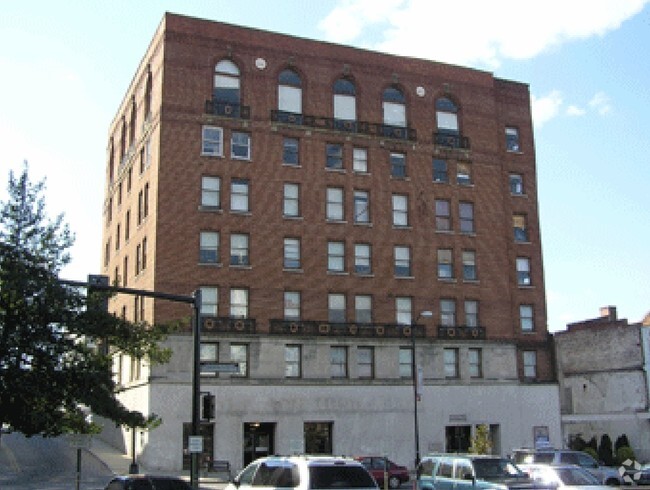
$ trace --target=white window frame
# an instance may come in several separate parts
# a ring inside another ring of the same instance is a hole
[[[367,243],[358,243],[354,245],[354,263],[355,273],[363,275],[367,275],[372,274],[372,246]]]
[[[537,351],[523,351],[523,370],[524,378],[529,379],[535,379],[537,376]]]
[[[483,370],[482,349],[478,348],[468,348],[468,358],[469,374],[470,378],[483,378]]]
[[[465,322],[465,326],[470,327],[479,327],[479,304],[478,300],[468,300],[464,300],[464,308]]]
[[[213,176],[203,176],[201,182],[202,187],[201,190],[201,207],[207,208],[220,209],[221,191],[221,178]]]
[[[251,136],[249,133],[238,131],[233,131],[231,135],[231,158],[238,160],[251,160]]]
[[[219,127],[203,125],[202,130],[202,146],[201,155],[206,156],[223,157],[223,128]]]
[[[233,233],[230,238],[230,264],[233,266],[250,266],[249,234]],[[232,263],[235,258],[236,262]]]
[[[248,318],[249,312],[249,290],[246,288],[231,288],[230,293],[230,318]]]
[[[437,249],[437,259],[438,279],[454,279],[453,249]]]
[[[456,348],[445,348],[443,351],[444,364],[444,368],[445,378],[450,379],[455,379],[459,377],[459,363],[458,365],[459,350]]]
[[[346,323],[346,299],[345,294],[339,293],[328,293],[328,321],[332,323]]]
[[[393,226],[398,227],[409,227],[408,204],[408,195],[402,194],[392,194],[392,212]]]
[[[301,242],[299,238],[284,238],[284,246],[283,259],[284,269],[300,269],[301,265]]]
[[[473,250],[464,250],[461,252],[462,260],[463,276],[463,280],[468,281],[474,281],[478,280],[478,277],[476,263],[476,252]]]
[[[370,223],[370,216],[369,193],[368,191],[360,190],[354,190],[354,222],[360,224],[366,224]]]
[[[532,304],[520,304],[519,308],[520,326],[522,332],[532,332],[535,330],[534,323],[534,308]]]
[[[355,322],[368,324],[372,323],[372,295],[355,295]]]
[[[217,264],[219,261],[219,238],[220,240],[219,232],[213,231],[202,231],[200,234],[200,249],[199,262],[202,264]]]
[[[344,192],[343,188],[335,187],[328,187],[326,193],[327,193],[326,212],[326,219],[330,221],[344,221]]]
[[[218,288],[210,286],[204,286],[200,287],[201,295],[201,306],[200,315],[212,316],[214,317],[218,316]]]
[[[411,325],[412,321],[412,297],[396,297],[395,299],[396,319],[396,323],[402,325]]]
[[[242,213],[246,213],[250,212],[250,184],[249,180],[245,179],[233,178],[231,182],[231,191],[230,202],[231,212]]]
[[[345,241],[328,241],[328,272],[336,272],[340,273],[345,271]]]
[[[353,171],[359,173],[368,173],[368,153],[366,148],[353,148]]]
[[[330,346],[330,374],[332,378],[348,378],[348,350],[346,346]]]
[[[454,299],[444,298],[440,300],[440,322],[441,326],[446,327],[454,327],[457,325],[456,318],[456,302]]]
[[[516,260],[517,284],[520,286],[529,286],[532,284],[531,273],[531,269],[530,258],[526,257],[517,257]]]
[[[357,346],[357,374],[358,378],[367,379],[374,379],[374,366],[375,362],[374,347],[370,346]]]
[[[293,218],[300,216],[300,184],[292,183],[285,183],[283,189],[283,216]]]
[[[300,345],[290,344],[292,345],[285,345],[285,378],[302,378],[302,346]]]
[[[301,293],[298,291],[284,291],[284,319],[292,321],[300,321],[301,317]]]
[[[394,273],[396,277],[412,277],[411,256],[411,251],[410,247],[406,246],[394,246]]]

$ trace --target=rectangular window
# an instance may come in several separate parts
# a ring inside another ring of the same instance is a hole
[[[438,278],[443,279],[454,279],[453,257],[453,253],[452,249],[440,249],[437,251],[438,273]]]
[[[345,243],[337,241],[328,241],[328,271],[333,272],[345,272]]]
[[[527,286],[531,285],[530,259],[523,257],[517,257],[516,260],[517,284],[521,286]]]
[[[524,193],[523,180],[523,176],[520,174],[509,174],[509,182],[510,190],[511,194],[516,195],[523,195]]]
[[[412,277],[411,265],[410,248],[405,246],[394,246],[394,273],[396,277]]]
[[[200,232],[200,251],[199,262],[203,264],[214,264],[218,263],[219,257],[219,232]]]
[[[249,373],[248,368],[249,363],[248,360],[248,344],[238,344],[234,343],[230,345],[230,361],[239,365],[239,371],[234,375],[238,376],[247,377]]]
[[[399,374],[400,378],[412,379],[413,375],[413,349],[409,347],[399,347]]]
[[[391,176],[395,178],[407,178],[406,165],[406,155],[402,153],[390,153],[390,162]]]
[[[506,147],[507,152],[520,152],[519,134],[518,129],[513,127],[505,127]]]
[[[283,200],[283,215],[286,217],[300,217],[300,201],[299,203],[300,186],[299,184],[289,183],[284,183]]]
[[[286,345],[285,348],[285,377],[290,378],[300,378],[302,370],[301,367],[301,345]]]
[[[232,288],[230,292],[230,317],[235,318],[248,318],[249,293],[248,289],[242,288]]]
[[[475,229],[474,222],[474,208],[473,203],[467,202],[459,202],[459,209],[460,231],[463,233],[474,233]]]
[[[478,300],[465,300],[464,303],[465,325],[468,327],[479,327],[478,314]]]
[[[440,299],[440,319],[441,325],[447,327],[451,327],[456,326],[456,304],[455,300],[449,299]]]
[[[237,132],[233,132],[231,139],[231,158],[236,159],[247,160],[251,160],[251,139],[249,133]]]
[[[200,287],[201,295],[201,310],[199,314],[209,316],[218,316],[218,289],[215,287]]]
[[[408,217],[408,196],[404,195],[392,194],[392,206],[393,226],[401,226],[403,227],[408,226],[409,222]]]
[[[326,167],[329,169],[343,169],[343,146],[339,144],[326,144]]]
[[[526,215],[515,214],[513,217],[513,224],[514,240],[517,242],[529,242],[528,236]]]
[[[435,215],[436,231],[451,231],[451,223],[450,204],[450,200],[435,199]]]
[[[370,379],[374,378],[374,347],[357,347],[357,377],[365,379]]]
[[[520,327],[523,332],[530,332],[534,331],[534,312],[533,305],[527,304],[523,304],[519,306]]]
[[[125,228],[124,232],[125,236],[125,242],[128,242],[130,238],[130,210],[126,212],[125,217]]]
[[[231,234],[231,257],[230,264],[237,266],[246,266],[250,265],[249,254],[249,236],[246,234]]]
[[[301,296],[300,292],[294,291],[284,291],[284,320],[292,320],[299,321],[301,317]]]
[[[250,212],[249,199],[249,181],[245,179],[233,179],[231,183],[231,211],[236,212]]]
[[[218,177],[210,177],[204,176],[201,181],[202,185],[201,192],[201,206],[216,209],[220,208],[220,195],[221,179]]]
[[[202,149],[201,154],[205,156],[223,156],[223,131],[221,127],[206,126],[202,126]]]
[[[342,188],[327,188],[326,216],[328,220],[338,221],[342,221],[344,219],[343,190]]]
[[[472,250],[462,250],[462,257],[463,279],[467,281],[473,281],[477,280],[476,253]]]
[[[458,356],[458,349],[454,348],[444,348],[444,368],[445,378],[451,379],[459,377]]]
[[[340,346],[332,346],[330,349],[330,373],[332,378],[348,378],[348,369],[347,348]]]
[[[299,139],[286,137],[283,140],[283,163],[287,165],[291,165],[295,166],[299,165]]]
[[[344,323],[346,320],[346,312],[345,295],[337,293],[329,293],[328,296],[328,321],[331,323]]]
[[[459,162],[457,165],[457,173],[456,177],[458,185],[472,185],[471,172],[471,166],[467,163]]]
[[[370,223],[369,205],[369,193],[366,191],[354,191],[354,223]]]
[[[477,348],[470,348],[468,351],[469,372],[470,378],[483,378],[482,361],[482,353],[481,349]]]
[[[353,172],[366,173],[368,172],[368,166],[367,149],[363,148],[353,148]]]
[[[355,295],[355,323],[361,323],[368,324],[372,323],[372,297],[368,295]]]
[[[371,245],[367,244],[355,244],[354,249],[354,265],[355,273],[360,274],[372,274],[371,259]]]
[[[284,238],[284,269],[299,269],[301,266],[301,248],[300,239],[294,238]]]
[[[403,325],[410,325],[412,321],[412,298],[408,297],[396,297],[395,301],[396,309],[396,323]]]
[[[524,351],[523,353],[524,373],[524,377],[528,379],[535,379],[537,376],[537,355],[536,351]]]
[[[435,159],[433,161],[433,181],[435,182],[448,183],[449,180],[447,163],[445,160]]]
[[[217,363],[219,359],[219,344],[215,342],[201,342],[200,347],[200,364],[208,364]]]

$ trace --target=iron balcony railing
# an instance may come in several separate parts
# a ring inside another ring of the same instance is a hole
[[[407,127],[402,127],[362,121],[342,120],[328,117],[308,115],[277,110],[271,110],[271,121],[289,124],[300,125],[318,128],[370,135],[402,140],[417,141],[417,133],[415,129]]]
[[[251,318],[214,317],[208,316],[201,316],[201,331],[207,333],[234,333],[247,334],[256,333],[256,320]]]
[[[486,338],[486,331],[485,327],[475,326],[438,326],[438,338],[442,339],[461,340],[482,340]]]
[[[270,334],[316,336],[347,337],[382,338],[411,338],[411,336],[422,339],[425,335],[424,328],[420,325],[378,324],[344,323],[340,323],[312,321],[288,320],[270,319]]]
[[[465,149],[468,150],[470,149],[470,142],[468,137],[463,136],[459,134],[447,133],[443,133],[433,132],[433,143],[436,145],[451,148]]]
[[[208,114],[240,119],[250,120],[251,115],[250,107],[239,104],[226,103],[217,101],[215,98],[206,100],[205,105],[205,113]]]

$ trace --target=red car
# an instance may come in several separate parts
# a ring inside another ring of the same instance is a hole
[[[392,489],[398,488],[403,484],[409,481],[410,477],[406,467],[395,463],[384,457],[378,456],[358,456],[354,458],[363,464],[373,477],[381,489],[385,488],[384,479],[384,475],[387,474],[388,487]]]

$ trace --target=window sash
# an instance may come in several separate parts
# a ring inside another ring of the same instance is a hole
[[[222,128],[210,126],[203,126],[202,131],[202,155],[211,156],[223,156],[223,132]]]
[[[403,195],[392,195],[393,213],[393,226],[408,226],[408,201],[407,196]]]
[[[437,127],[439,131],[451,133],[458,133],[459,131],[458,118],[456,113],[447,112],[443,111],[437,111],[436,114]]]
[[[202,177],[202,184],[201,205],[207,207],[220,208],[220,190],[221,182],[219,177]]]
[[[234,318],[248,318],[248,289],[236,289],[231,289],[230,300],[230,316]]]
[[[230,349],[230,358],[231,362],[238,363],[239,367],[239,371],[236,375],[243,376],[248,376],[248,345],[244,344],[231,344]]]
[[[353,148],[353,171],[358,172],[362,172],[364,173],[368,171],[367,158],[367,150],[364,148]]]
[[[345,249],[344,242],[328,242],[328,270],[335,272],[343,272],[345,268],[344,260],[345,256]]]
[[[464,233],[474,233],[474,209],[472,203],[461,202],[459,205],[459,211],[460,231]]]
[[[356,97],[352,95],[334,94],[333,102],[334,106],[334,119],[343,120],[356,121]]]
[[[299,184],[284,184],[283,214],[286,216],[296,217],[299,216]]]
[[[250,160],[250,155],[251,141],[249,133],[233,132],[231,139],[231,158],[236,159],[241,159]]]
[[[200,263],[218,263],[219,241],[219,232],[200,232]]]
[[[299,141],[294,138],[284,138],[283,143],[283,163],[290,165],[299,165]]]
[[[446,378],[458,378],[458,349],[444,349],[444,370]]]
[[[345,296],[342,294],[328,294],[328,321],[332,323],[344,323],[346,319],[345,314]]]
[[[383,118],[384,124],[393,126],[402,127],[406,127],[406,109],[404,103],[399,103],[383,101]]]
[[[287,320],[300,320],[301,301],[301,297],[299,292],[288,291],[284,293],[284,318]]]
[[[355,298],[355,322],[360,323],[365,323],[367,324],[372,323],[372,300],[371,296],[361,295],[356,295]]]
[[[520,317],[520,326],[522,331],[530,332],[534,330],[534,314],[532,305],[520,305],[519,309]]]
[[[470,377],[475,378],[480,378],[483,376],[482,371],[482,353],[481,349],[471,348],[468,351],[469,369],[469,373]]]
[[[400,378],[413,378],[413,349],[408,347],[401,347],[399,350],[399,372]]]
[[[354,191],[354,221],[357,223],[367,223],[370,221],[369,212],[369,196],[368,192],[362,191]]]
[[[231,211],[244,212],[249,212],[249,182],[245,180],[233,180],[231,184]]]
[[[336,378],[343,378],[347,377],[348,368],[347,367],[347,349],[344,347],[330,347],[330,371],[331,377]]]
[[[290,238],[284,240],[284,268],[289,269],[295,269],[300,268],[301,255],[300,250],[300,239],[288,239]]]
[[[332,220],[343,220],[343,189],[337,188],[327,188],[327,219]]]
[[[433,182],[439,182],[446,183],[449,181],[448,172],[448,166],[446,160],[433,159]]]
[[[299,378],[301,375],[301,346],[291,345],[293,346],[285,346],[285,377],[290,378]]]
[[[440,300],[440,320],[442,326],[456,326],[456,304],[454,300]]]
[[[370,245],[364,244],[355,244],[355,272],[359,274],[371,274],[371,250]]]
[[[411,277],[411,266],[410,251],[409,247],[396,246],[394,249],[394,270],[395,276],[400,277]]]
[[[249,265],[248,235],[238,234],[232,234],[231,237],[231,265]]]
[[[203,315],[213,316],[217,316],[218,312],[218,289],[215,287],[200,287],[201,295],[201,309],[200,314]]]
[[[332,169],[343,169],[343,149],[342,145],[338,144],[326,144],[326,167]]]
[[[464,304],[465,322],[466,327],[478,327],[478,301],[474,300],[465,300]]]
[[[285,85],[278,85],[278,109],[281,111],[299,114],[302,114],[302,88]]]
[[[412,299],[409,297],[397,297],[395,301],[396,309],[396,323],[403,325],[410,325],[412,320]]]
[[[391,153],[390,156],[391,176],[398,178],[406,178],[406,155],[399,153]]]
[[[374,349],[371,347],[357,347],[357,377],[362,378],[369,379],[374,377]]]

